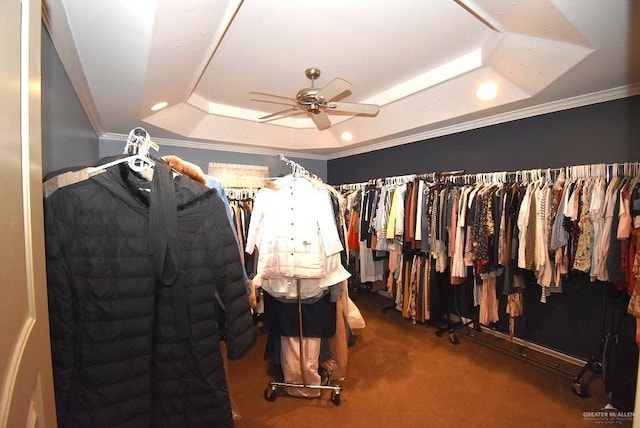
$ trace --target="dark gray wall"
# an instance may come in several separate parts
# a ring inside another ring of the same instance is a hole
[[[627,98],[519,120],[409,144],[328,161],[329,183],[336,184],[360,182],[370,179],[407,174],[457,170],[462,169],[469,173],[519,170],[523,169],[546,168],[595,163],[608,163],[640,160],[640,96]]]
[[[270,176],[275,177],[285,175],[291,172],[291,169],[275,155],[250,154],[238,152],[221,151],[165,145],[161,145],[158,153],[153,153],[155,156],[174,155],[200,166],[206,174],[210,162],[268,166]],[[316,175],[322,180],[326,182],[327,178],[327,162],[323,160],[310,159],[287,156],[288,159],[295,161],[312,174]],[[100,157],[110,156],[122,153],[124,149],[125,142],[118,140],[113,140],[101,138],[99,144],[99,149]]]
[[[98,158],[98,138],[90,123],[62,64],[46,28],[42,26],[42,95],[41,99],[42,119],[42,159],[43,175],[56,170],[72,166],[93,165]]]
[[[336,184],[360,182],[389,176],[439,171],[464,170],[469,173],[558,167],[583,164],[640,161],[640,96],[627,98],[534,117],[358,155],[328,161],[329,183]],[[521,338],[586,360],[597,351],[603,331],[603,320],[610,323],[614,310],[613,300],[603,298],[603,290],[614,291],[611,284],[591,283],[578,275],[564,283],[564,292],[559,295],[552,295],[545,304],[540,303],[540,288],[532,279],[525,292],[525,313],[516,320],[516,335]],[[501,321],[494,327],[503,332],[508,331],[508,324],[502,299],[500,314]]]

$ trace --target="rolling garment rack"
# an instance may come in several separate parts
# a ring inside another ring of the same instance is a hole
[[[276,400],[277,396],[276,392],[278,388],[301,388],[320,391],[327,390],[331,391],[331,400],[334,405],[340,406],[340,395],[342,391],[342,387],[338,385],[318,385],[306,383],[305,374],[305,366],[304,368],[305,357],[303,339],[304,339],[303,332],[302,303],[300,288],[300,279],[295,279],[296,288],[297,314],[299,337],[299,361],[302,384],[286,382],[270,381],[264,392],[264,399],[271,402]],[[316,176],[311,174],[303,167],[294,161],[287,159],[283,154],[279,154],[279,158],[289,166],[293,175],[308,177],[312,177],[317,180],[321,180]]]
[[[581,382],[582,377],[589,371],[600,374],[605,385],[607,381],[606,376],[606,355],[609,342],[614,335],[617,327],[617,320],[621,311],[625,311],[620,306],[618,302],[621,298],[615,297],[609,298],[609,284],[605,283],[601,283],[602,293],[601,320],[601,336],[598,349],[583,366],[579,373],[574,376],[573,391],[576,395],[583,397],[588,397],[588,392],[585,383]],[[609,330],[607,330],[607,308],[610,298],[613,302],[614,310]]]
[[[469,340],[510,355],[542,368],[568,376],[572,382],[572,390],[576,395],[584,398],[589,396],[587,385],[580,380],[589,371],[602,377],[603,382],[606,382],[606,351],[616,323],[613,322],[608,332],[606,326],[608,316],[607,311],[609,300],[618,300],[608,295],[607,288],[611,283],[600,283],[602,290],[600,321],[601,325],[601,335],[597,351],[586,361],[578,358],[568,357],[560,352],[530,343],[514,337],[508,338],[502,333],[480,324],[478,320],[472,319],[453,328],[450,333],[455,336],[455,331],[460,330],[466,327],[466,333],[460,334]],[[538,169],[496,173],[476,174],[476,180],[486,180],[486,176],[515,175],[517,180],[518,175],[529,176],[529,181],[546,173],[548,179],[552,172],[560,173],[562,171],[566,172],[567,178],[607,177],[607,182],[614,176],[625,176],[636,175],[638,163],[623,163],[582,165],[557,168]],[[582,367],[577,373],[557,363],[552,363],[528,353],[527,350],[536,350],[543,354],[549,355]],[[501,345],[496,341],[481,337],[478,332],[483,332],[496,338],[505,340],[507,345]],[[453,340],[450,335],[450,342],[454,344],[460,343],[457,339]],[[509,343],[520,345],[515,348],[508,345]],[[468,178],[474,178],[471,174]],[[620,307],[614,310],[620,311]]]
[[[456,321],[452,320],[452,315],[448,310],[443,320],[445,324],[437,329],[435,333],[437,337],[441,337],[447,332],[450,343],[457,345],[461,343],[456,333],[460,330],[468,328],[472,328],[477,331],[480,331],[481,327],[477,320],[473,319],[466,321],[460,312],[458,304],[458,296],[457,294],[458,286],[453,286],[453,309],[458,320]],[[449,306],[449,299],[445,296],[447,303],[447,309]],[[429,323],[427,323],[426,328],[430,327]]]
[[[336,186],[336,188],[343,191],[350,190],[357,190],[361,191],[365,189],[369,186],[395,185],[396,186],[402,185],[419,179],[428,180],[431,182],[442,179],[451,179],[465,173],[465,170],[454,170],[456,171],[436,172],[431,172],[416,174],[410,174],[387,177],[370,179],[365,182],[342,184]],[[381,312],[386,313],[396,309],[396,304],[394,303],[383,308]],[[451,324],[448,323],[445,331],[449,329]]]
[[[514,337],[482,325],[478,319],[465,317],[460,314],[455,293],[454,295],[453,314],[448,314],[449,318],[445,320],[446,324],[436,330],[435,334],[440,338],[448,332],[450,342],[455,345],[459,344],[459,336],[465,337],[474,342],[516,357],[539,367],[568,376],[571,380],[573,393],[581,397],[588,397],[587,385],[580,379],[589,371],[602,375],[603,382],[606,374],[606,354],[615,326],[615,320],[608,330],[606,326],[608,301],[617,299],[608,296],[606,290],[607,284],[602,284],[603,289],[600,315],[601,335],[596,352],[587,360],[573,357],[567,354]],[[545,176],[549,179],[553,173],[558,174],[564,172],[567,180],[586,179],[592,177],[605,177],[608,183],[613,176],[630,177],[640,175],[640,162],[635,162],[582,165],[554,168],[522,170],[518,171],[469,174],[461,174],[451,178],[452,181],[461,179],[466,184],[492,181],[490,180],[505,182],[509,179],[532,181]],[[555,362],[549,362],[528,352],[530,350],[539,352],[579,367],[578,373]],[[342,184],[337,188],[345,189],[360,188],[369,183]],[[396,308],[394,304],[384,308],[384,312]],[[456,322],[450,316],[455,314],[460,319]],[[383,180],[393,180],[392,176]],[[625,309],[616,308],[618,312]],[[493,341],[488,337],[493,335]]]
[[[453,295],[451,299],[445,291],[444,296],[446,312],[441,320],[445,324],[435,329],[435,333],[437,337],[441,337],[446,333],[451,344],[458,345],[460,342],[456,332],[460,330],[473,327],[476,330],[480,330],[480,326],[475,319],[470,319],[466,322],[460,311],[458,304],[458,285],[453,288]],[[443,172],[437,174],[437,178],[444,184],[443,180],[447,180],[452,181],[463,176],[465,170],[459,170],[455,171]],[[426,328],[431,327],[431,323],[427,323]],[[454,314],[457,318],[457,320],[451,319]],[[475,274],[471,271],[471,278]],[[453,313],[448,309],[452,307]]]

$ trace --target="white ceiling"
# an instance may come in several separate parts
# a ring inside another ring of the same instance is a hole
[[[144,126],[156,142],[249,153],[290,153],[328,159],[421,140],[458,131],[633,95],[640,93],[640,2],[630,0],[325,0],[43,0],[44,19],[55,46],[89,118],[99,137],[124,138],[133,127]],[[320,132],[305,115],[263,122],[257,118],[288,108],[283,105],[252,101],[251,90],[294,98],[298,90],[311,86],[304,71],[311,66],[322,70],[315,87],[322,87],[338,76],[352,83],[350,92],[341,101],[380,104],[380,111],[376,117],[358,117],[330,114],[333,127]],[[498,85],[498,95],[493,101],[480,101],[474,95],[477,85],[490,79]],[[149,107],[160,101],[168,101],[168,108],[153,113]],[[340,136],[343,131],[350,131],[354,140],[345,143]]]

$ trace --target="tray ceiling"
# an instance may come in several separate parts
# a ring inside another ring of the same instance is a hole
[[[98,136],[123,137],[135,126],[145,127],[154,139],[169,144],[253,153],[280,152],[337,157],[420,140],[457,131],[637,94],[640,72],[638,64],[640,9],[636,1],[568,0],[351,1],[327,0],[320,2],[293,0],[180,0],[44,0],[44,19],[58,53]],[[259,99],[291,104],[290,100],[250,95],[251,90],[293,98],[300,89],[311,86],[304,71],[311,66],[322,70],[315,86],[321,88],[337,76],[351,83],[351,88],[339,101],[381,105],[376,117],[329,114],[333,126],[320,132],[306,113],[262,122],[259,118],[289,107],[255,100]],[[484,102],[475,96],[478,85],[492,81],[498,90],[495,98]],[[155,112],[149,108],[163,100],[168,106]],[[342,139],[343,132],[352,133],[352,141]]]

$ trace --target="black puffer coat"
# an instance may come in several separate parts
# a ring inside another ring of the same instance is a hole
[[[45,200],[47,273],[55,391],[59,425],[79,427],[220,427],[233,426],[230,404],[219,344],[217,316],[221,310],[215,294],[224,306],[224,330],[229,359],[238,359],[256,342],[257,334],[250,311],[237,244],[222,203],[215,193],[183,175],[172,180],[167,166],[158,161],[150,192],[140,189],[147,184],[122,164],[83,181],[57,190]]]

